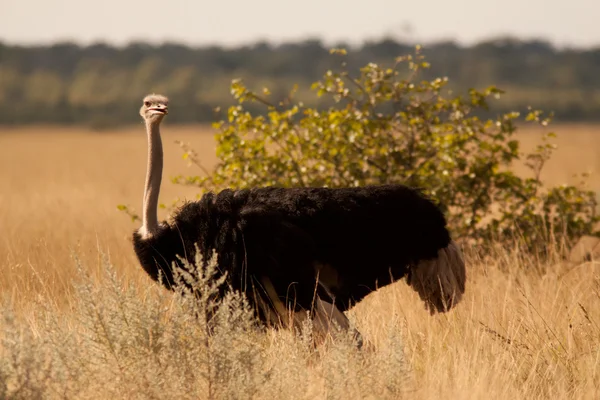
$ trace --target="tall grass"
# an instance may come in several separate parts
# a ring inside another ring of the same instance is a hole
[[[81,265],[71,308],[60,311],[41,302],[31,319],[19,320],[8,303],[2,310],[3,323],[0,332],[0,398],[112,398],[116,399],[251,398],[320,398],[326,393],[336,398],[363,398],[373,395],[380,397],[394,397],[403,392],[406,378],[406,365],[399,333],[394,328],[385,338],[388,342],[379,352],[359,352],[351,337],[340,335],[325,348],[316,349],[311,338],[312,328],[308,323],[301,332],[284,331],[274,332],[257,326],[249,306],[238,293],[229,293],[219,304],[210,300],[219,284],[212,278],[217,266],[213,260],[208,269],[191,277],[193,293],[159,294],[145,289],[140,293],[132,286],[126,287],[109,264],[105,263],[103,276],[97,281],[86,275]]]
[[[73,282],[73,297],[68,307],[58,307],[40,297],[31,314],[16,314],[8,301],[1,310],[0,347],[0,398],[170,399],[203,398],[307,399],[334,398],[511,398],[546,399],[597,398],[600,393],[600,273],[597,265],[535,265],[507,248],[493,258],[470,257],[470,278],[467,298],[451,313],[430,318],[413,292],[401,281],[372,295],[349,314],[370,345],[358,350],[349,336],[341,335],[316,347],[312,345],[310,324],[301,331],[263,329],[255,324],[249,307],[242,297],[232,292],[218,305],[209,300],[216,287],[210,268],[192,282],[197,297],[168,292],[150,283],[142,289],[123,281],[106,259],[100,277],[90,276],[83,265],[78,264],[78,277]],[[214,308],[214,318],[207,317]]]
[[[309,325],[300,333],[260,329],[253,324],[242,298],[231,294],[221,306],[210,330],[200,311],[207,304],[189,302],[189,297],[166,291],[150,280],[136,262],[129,238],[135,226],[114,206],[122,202],[139,208],[143,186],[146,147],[142,126],[132,131],[97,134],[53,128],[52,132],[17,130],[0,134],[0,379],[0,399],[153,399],[186,398],[321,399],[353,398],[470,399],[600,399],[600,265],[594,262],[578,265],[542,261],[523,255],[513,243],[499,243],[495,256],[484,257],[467,248],[468,274],[467,291],[463,302],[448,314],[429,316],[418,297],[403,281],[377,291],[349,312],[349,317],[370,346],[358,351],[349,337],[339,336],[331,343],[313,348]],[[186,172],[174,139],[189,141],[199,151],[208,168],[215,157],[210,136],[190,128],[175,130],[165,128],[165,181],[160,200],[167,203],[179,196],[193,198],[193,189],[168,184],[168,177]],[[550,165],[554,185],[578,171],[594,168],[595,153],[589,143],[598,137],[591,127],[570,137],[573,148]],[[208,293],[206,281],[199,280],[200,293]]]

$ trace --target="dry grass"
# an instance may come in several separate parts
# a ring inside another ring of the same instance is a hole
[[[568,184],[576,184],[580,182],[578,175],[585,172],[591,174],[589,181],[590,189],[600,192],[600,126],[585,124],[563,124],[561,125],[552,125],[546,128],[538,128],[529,126],[525,129],[519,130],[518,137],[522,144],[523,150],[531,150],[537,145],[543,132],[554,131],[559,136],[551,141],[559,146],[553,157],[546,166],[540,178],[551,185]],[[521,165],[516,168],[516,172],[525,172],[525,168]]]
[[[117,211],[116,204],[125,203],[139,210],[142,198],[146,159],[146,138],[142,126],[136,128],[104,133],[89,132],[74,128],[54,128],[0,129],[0,218],[3,234],[0,238],[0,263],[10,272],[0,275],[0,292],[11,294],[14,299],[30,298],[40,292],[42,281],[51,298],[60,297],[62,292],[68,289],[74,266],[71,258],[73,250],[89,265],[97,269],[99,248],[108,253],[113,263],[122,267],[119,271],[135,279],[146,278],[136,270],[129,239],[135,226],[123,212]],[[193,197],[195,192],[190,188],[170,184],[169,177],[189,171],[181,157],[181,152],[175,140],[191,141],[198,148],[206,147],[205,158],[208,165],[215,164],[214,143],[211,135],[193,128],[171,131],[165,123],[165,172],[161,201],[169,203],[178,197]]]
[[[358,353],[343,337],[316,355],[305,340],[292,338],[285,332],[258,332],[251,329],[243,312],[225,312],[217,335],[207,337],[203,324],[189,316],[189,304],[155,286],[138,267],[128,239],[135,225],[115,207],[120,202],[140,208],[145,162],[145,137],[141,126],[119,132],[95,133],[69,128],[0,129],[0,268],[0,290],[6,305],[0,310],[0,398],[206,398],[209,392],[220,398],[528,398],[598,398],[600,394],[600,268],[596,263],[577,266],[542,265],[504,247],[495,258],[483,259],[472,253],[469,257],[469,279],[465,301],[451,314],[429,317],[418,298],[403,282],[370,296],[350,313],[354,322],[376,350]],[[571,174],[583,171],[599,173],[595,149],[600,147],[600,128],[589,126],[558,126],[560,150],[544,176],[549,183],[573,183]],[[189,141],[201,153],[208,167],[215,163],[212,136],[198,128],[171,128],[165,124],[165,178],[187,171],[174,139]],[[163,202],[196,194],[192,189],[170,184],[166,178],[161,197]],[[536,131],[523,132],[524,146],[533,146]],[[591,188],[600,189],[600,176],[592,175]],[[79,271],[73,253],[81,259]]]

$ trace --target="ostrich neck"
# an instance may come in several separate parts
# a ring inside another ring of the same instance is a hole
[[[144,194],[143,213],[142,218],[143,224],[140,232],[146,236],[150,236],[159,229],[157,213],[159,194],[162,176],[163,162],[163,154],[162,143],[160,133],[159,123],[151,123],[147,122],[146,127],[148,138],[148,160]]]

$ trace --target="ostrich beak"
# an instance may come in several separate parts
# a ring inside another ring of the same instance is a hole
[[[152,107],[148,109],[150,110],[152,114],[161,114],[165,115],[168,114],[168,108],[156,107]]]

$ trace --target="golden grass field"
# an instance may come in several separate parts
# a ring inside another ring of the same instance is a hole
[[[513,252],[509,243],[496,257],[483,259],[468,250],[468,282],[465,300],[449,314],[429,316],[415,293],[401,282],[374,293],[350,313],[353,320],[374,349],[362,353],[342,344],[322,349],[319,358],[283,332],[231,337],[231,345],[209,345],[171,299],[175,296],[157,287],[138,267],[129,237],[137,225],[115,206],[123,203],[140,210],[146,162],[146,137],[141,126],[99,133],[72,127],[0,128],[0,291],[4,300],[0,331],[0,398],[207,398],[209,392],[220,398],[311,398],[514,399],[600,399],[600,266],[592,263],[581,265],[544,265]],[[591,172],[590,187],[600,191],[600,125],[556,125],[558,150],[542,177],[550,184],[575,183],[574,173]],[[198,172],[187,168],[175,139],[190,143],[208,168],[216,163],[212,133],[201,127],[172,127],[166,122],[163,128],[165,163],[161,200],[166,204],[177,198],[194,198],[196,190],[170,183],[169,176]],[[158,346],[152,341],[160,322],[172,321],[170,335]],[[539,138],[539,131],[529,129],[519,134],[525,149],[533,147]],[[106,257],[116,274],[115,282],[106,277]],[[196,355],[197,348],[213,349],[215,356]],[[212,362],[217,364],[205,374],[198,371]],[[73,286],[79,281],[87,284],[84,289]],[[81,272],[73,256],[80,260]]]

